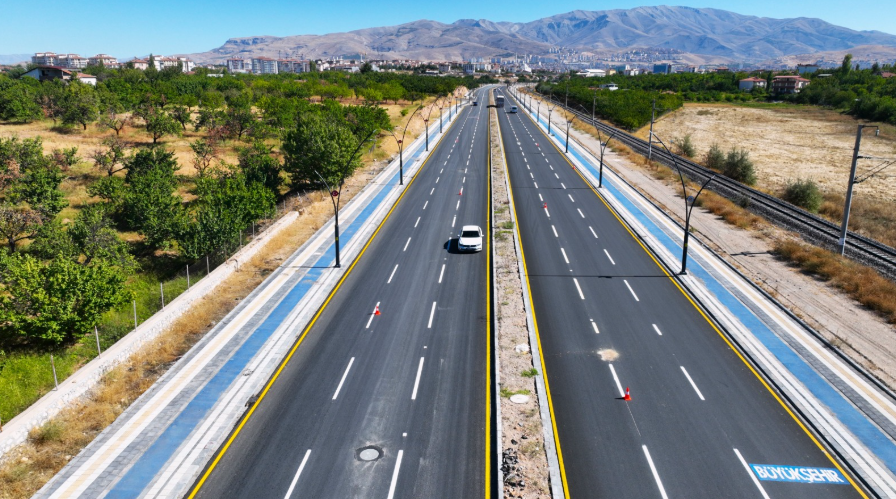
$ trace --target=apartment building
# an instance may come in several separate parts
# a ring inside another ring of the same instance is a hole
[[[261,57],[255,57],[251,59],[251,65],[252,73],[257,74],[277,74],[279,73],[277,60],[267,57],[259,56]]]

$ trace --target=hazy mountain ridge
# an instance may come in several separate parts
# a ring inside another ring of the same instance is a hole
[[[509,53],[545,55],[555,46],[590,52],[622,51],[647,47],[667,48],[700,55],[707,59],[738,61],[762,61],[800,54],[838,51],[866,45],[896,47],[896,36],[878,31],[856,31],[813,18],[776,19],[744,15],[712,8],[656,6],[600,11],[578,10],[525,23],[496,22],[485,19],[461,19],[451,24],[422,20],[394,26],[370,28],[343,33],[279,37],[263,36],[230,39],[222,47],[200,54],[190,54],[198,61],[219,62],[230,57],[270,56],[320,58],[367,53],[370,58],[434,60],[454,60],[505,55]]]

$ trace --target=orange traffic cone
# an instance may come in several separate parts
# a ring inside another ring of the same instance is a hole
[[[547,209],[547,205],[546,202],[544,202],[543,207],[543,209]]]
[[[623,398],[626,401],[630,401],[633,399],[631,399],[629,387],[626,387],[625,394]]]
[[[375,308],[374,315],[381,315],[381,313],[379,309],[378,304]]]
[[[459,195],[463,196],[462,195],[462,193],[463,189],[461,188],[460,192],[459,190]]]

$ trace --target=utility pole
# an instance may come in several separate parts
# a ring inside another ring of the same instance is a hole
[[[844,255],[845,249],[852,198],[857,166],[857,162],[861,157],[859,153],[863,129],[866,127],[871,127],[876,129],[876,134],[879,134],[879,127],[871,125],[858,124],[856,138],[849,179],[841,228],[841,232],[838,244],[838,252],[841,256]]]
[[[654,97],[652,107],[652,114],[651,118],[649,135],[648,154],[648,161],[652,160],[652,149],[653,129],[655,117],[655,99]]]

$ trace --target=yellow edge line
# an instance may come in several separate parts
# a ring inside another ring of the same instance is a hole
[[[653,254],[633,232],[628,225],[582,174],[578,169],[550,138],[546,136],[549,142],[582,179],[585,183],[604,204],[626,230],[689,302],[734,352],[794,420],[810,439],[828,458],[832,463],[849,481],[862,497],[868,499],[868,497],[841,466],[838,462],[827,450],[824,446],[792,411],[779,395],[755,369],[751,363],[742,355],[740,349],[736,347],[706,314],[702,308],[683,289],[678,282],[656,258]],[[544,135],[542,129],[536,123],[536,128]]]
[[[408,183],[406,187],[348,269],[328,296],[315,315],[306,327],[297,341],[264,388],[259,397],[241,421],[189,495],[186,499],[193,499],[196,495],[247,422],[266,395],[302,342],[307,334],[314,325],[329,303],[366,251],[380,230],[391,215],[427,163],[432,154],[430,154]],[[433,152],[438,148],[441,142],[448,134],[446,131],[433,148]],[[448,127],[449,131],[458,120],[457,119]]]
[[[559,464],[564,497],[569,499],[569,494],[565,469],[557,425],[552,402],[544,358],[532,295],[528,275],[527,266],[523,249],[523,245],[519,229],[519,220],[515,208],[516,204],[514,201],[513,206],[516,233],[520,249],[520,254],[523,265],[524,277],[531,307],[531,312],[539,353],[541,368],[545,384],[545,392],[551,417],[551,422]],[[500,129],[500,120],[499,123],[499,137],[502,148],[502,154],[504,158],[505,175],[507,180],[510,198],[513,199],[512,183],[508,171],[508,164],[505,151],[503,147],[503,136]]]
[[[490,382],[491,376],[491,313],[491,280],[492,276],[491,267],[491,210],[491,140],[490,133],[491,127],[490,112],[489,114],[488,127],[487,172],[488,188],[486,192],[486,203],[487,209],[486,232],[488,236],[486,240],[487,251],[486,256],[486,307],[487,311],[486,318],[486,406],[485,417],[486,421],[485,446],[485,498],[490,499],[491,470],[490,465],[491,449],[490,445],[491,431],[491,410],[490,399],[492,395]]]

